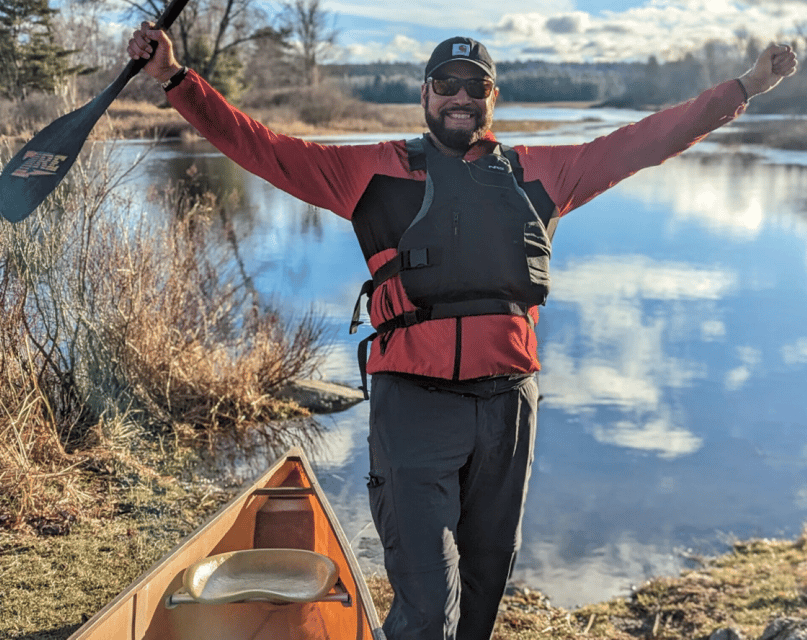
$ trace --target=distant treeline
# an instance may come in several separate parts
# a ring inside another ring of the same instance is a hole
[[[678,72],[666,82],[659,74],[658,64],[651,61],[647,65],[635,63],[613,64],[554,64],[538,61],[534,62],[502,63],[498,66],[497,83],[501,92],[501,100],[515,102],[585,101],[592,102],[625,99],[633,100],[660,99],[682,92],[696,92],[704,86],[704,74],[701,69],[692,68],[685,81]],[[415,103],[419,101],[422,81],[422,69],[419,65],[399,63],[377,63],[361,65],[330,65],[322,67],[323,75],[337,81],[357,97],[365,101],[380,103]],[[664,65],[665,70],[671,71],[674,65]]]
[[[689,53],[683,60],[661,63],[653,56],[645,63],[569,63],[555,64],[541,61],[513,62],[500,63],[497,67],[497,83],[501,92],[500,101],[521,102],[544,102],[577,101],[591,102],[606,106],[629,108],[653,107],[687,100],[713,84],[740,75],[753,62],[755,51],[749,51],[747,57],[730,59],[712,54],[699,58]],[[349,93],[364,101],[378,103],[419,103],[422,80],[422,67],[414,64],[400,63],[375,63],[358,65],[326,65],[322,67],[322,76],[337,82]],[[806,65],[802,65],[799,77],[788,80],[786,87],[774,96],[763,96],[752,102],[752,111],[805,112],[807,107],[803,97],[807,84]],[[801,99],[791,99],[800,95]]]

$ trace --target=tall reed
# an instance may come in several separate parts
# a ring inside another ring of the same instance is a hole
[[[127,187],[128,170],[115,169],[106,149],[75,165],[69,178],[26,222],[0,225],[0,525],[17,526],[37,521],[73,517],[89,502],[86,469],[98,467],[98,458],[129,455],[137,443],[158,432],[210,440],[220,434],[237,434],[259,427],[276,449],[317,437],[316,430],[286,429],[281,419],[306,413],[298,407],[275,397],[276,390],[290,379],[312,375],[327,347],[323,320],[310,310],[294,321],[259,298],[236,265],[230,244],[217,239],[227,204],[211,193],[194,194],[176,185],[143,193]]]

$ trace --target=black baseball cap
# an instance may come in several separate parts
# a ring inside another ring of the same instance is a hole
[[[438,68],[450,62],[458,60],[466,61],[476,65],[495,81],[496,75],[495,65],[484,45],[470,38],[464,37],[453,37],[437,45],[425,67],[425,79],[431,77]]]

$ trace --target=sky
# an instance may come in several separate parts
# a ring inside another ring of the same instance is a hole
[[[796,34],[795,25],[799,24],[807,36],[807,0],[528,0],[463,0],[459,2],[436,2],[432,0],[405,0],[395,3],[383,0],[323,0],[321,6],[330,13],[340,34],[338,61],[353,63],[406,61],[423,64],[438,41],[456,35],[467,35],[483,42],[497,61],[540,59],[553,62],[646,61],[651,54],[663,61],[679,59],[711,39],[733,44],[752,36],[763,42],[790,40]]]

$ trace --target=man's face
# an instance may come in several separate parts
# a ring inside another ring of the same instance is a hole
[[[481,139],[491,126],[495,102],[498,95],[498,89],[494,88],[487,98],[475,99],[469,96],[463,87],[455,96],[442,96],[435,93],[430,82],[422,86],[421,103],[424,108],[426,121],[432,135],[445,152],[461,156],[476,142]],[[453,61],[439,68],[435,73],[435,77],[444,78],[449,76],[464,79],[478,78],[483,79],[487,77],[484,72],[475,65],[462,61]]]

